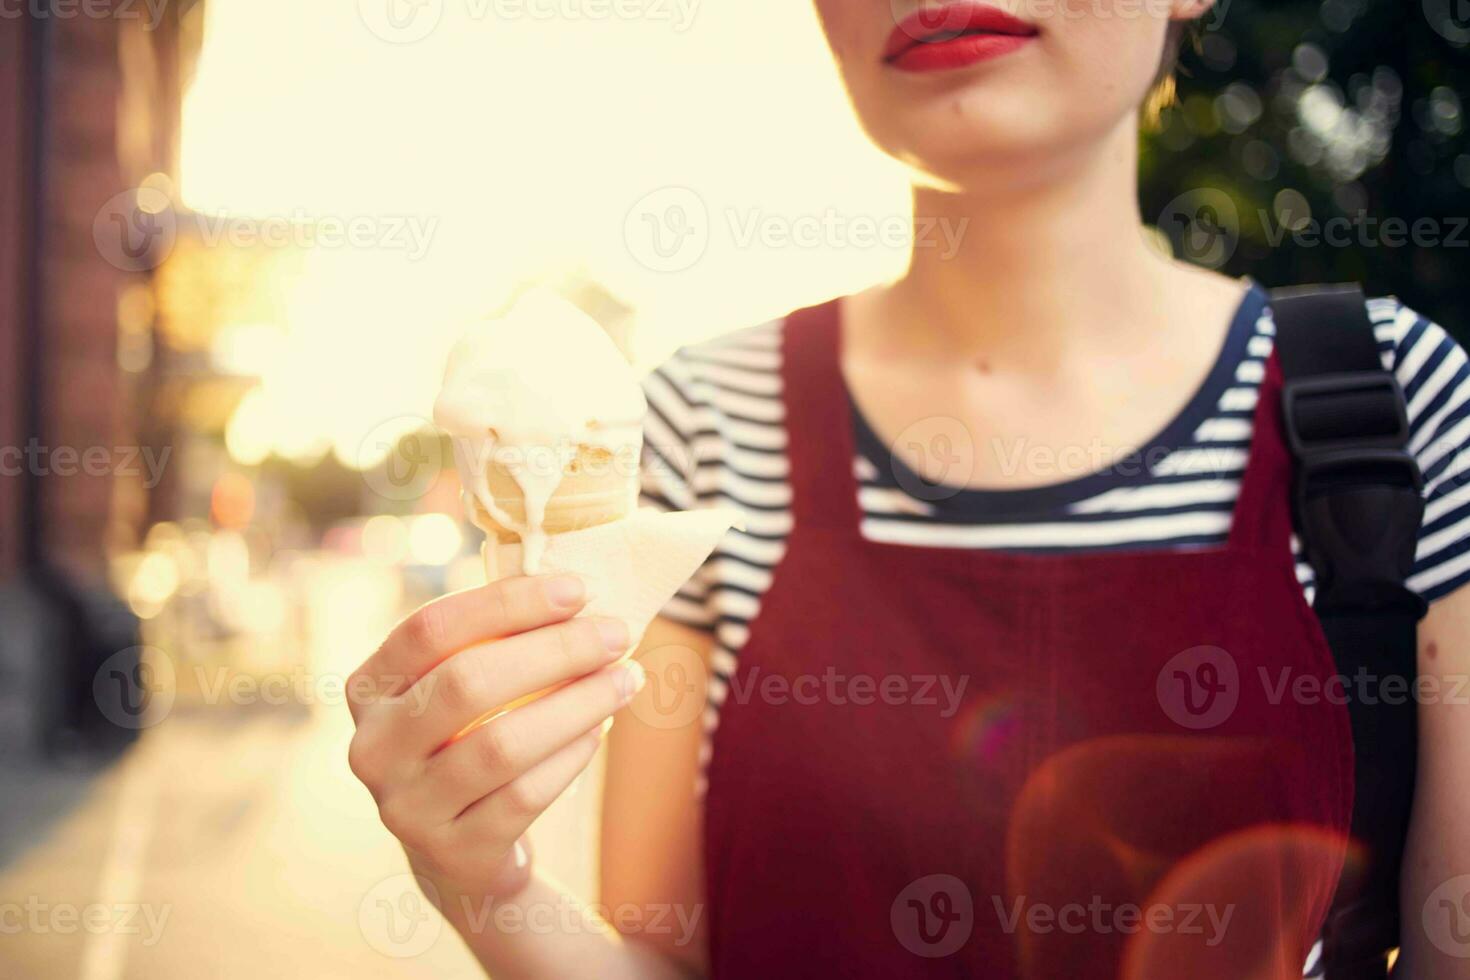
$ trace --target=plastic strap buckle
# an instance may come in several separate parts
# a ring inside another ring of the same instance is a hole
[[[1423,477],[1416,460],[1405,448],[1409,434],[1407,411],[1401,390],[1391,373],[1378,371],[1311,376],[1287,382],[1283,391],[1284,429],[1298,463],[1295,493],[1300,530],[1318,574],[1316,607],[1323,611],[1339,608],[1396,608],[1422,615],[1423,601],[1403,585],[1413,568],[1423,507]]]
[[[1293,453],[1303,461],[1315,455],[1372,447],[1401,449],[1407,444],[1410,432],[1404,397],[1395,377],[1385,370],[1307,376],[1284,382],[1283,401],[1285,428]],[[1374,427],[1364,427],[1361,411],[1353,411],[1344,424],[1342,408],[1349,402],[1360,408],[1367,399],[1375,400],[1370,417]],[[1347,434],[1337,437],[1319,430],[1333,428],[1333,421],[1343,426]]]

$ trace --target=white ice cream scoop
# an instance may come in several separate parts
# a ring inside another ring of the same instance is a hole
[[[504,317],[481,324],[465,335],[452,351],[434,411],[435,422],[450,434],[466,497],[466,508],[475,524],[498,541],[521,541],[528,572],[539,569],[547,535],[594,526],[627,517],[636,505],[642,418],[647,408],[640,386],[627,361],[597,323],[573,305],[546,290],[528,292]]]
[[[661,607],[698,568],[741,514],[728,508],[664,514],[636,510],[645,400],[633,371],[606,333],[575,306],[546,291],[528,293],[505,317],[475,327],[453,349],[434,412],[435,422],[451,436],[469,518],[488,535],[482,551],[488,581],[520,574],[572,571],[585,579],[591,599],[585,612],[623,618],[636,642]]]

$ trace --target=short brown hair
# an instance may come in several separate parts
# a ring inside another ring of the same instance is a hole
[[[1177,98],[1176,72],[1184,44],[1191,32],[1192,21],[1175,21],[1169,25],[1162,59],[1152,88],[1144,104],[1144,119],[1150,125],[1157,124],[1163,110],[1174,104]]]

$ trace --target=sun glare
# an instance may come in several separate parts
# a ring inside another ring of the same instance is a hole
[[[299,277],[284,285],[282,335],[237,435],[246,457],[257,457],[264,427],[280,452],[312,453],[327,445],[349,460],[372,427],[407,414],[427,417],[447,347],[468,322],[494,308],[524,281],[572,275],[595,281],[635,308],[634,360],[646,368],[677,345],[775,316],[797,305],[861,287],[900,268],[903,248],[844,232],[844,226],[903,221],[907,203],[902,177],[864,143],[845,103],[809,5],[776,0],[702,5],[694,0],[585,8],[641,11],[640,17],[578,17],[564,4],[497,5],[487,0],[434,0],[418,6],[436,18],[426,36],[405,44],[368,12],[396,0],[311,5],[285,0],[212,0],[198,72],[185,102],[181,194],[188,209],[244,221],[283,220],[310,230],[291,237],[306,252]]]

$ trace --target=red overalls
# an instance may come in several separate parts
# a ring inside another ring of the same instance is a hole
[[[1343,866],[1351,803],[1352,754],[1346,708],[1329,697],[1332,658],[1294,574],[1290,548],[1289,461],[1278,427],[1279,377],[1273,362],[1261,395],[1251,453],[1227,545],[1203,550],[1037,556],[874,543],[860,537],[850,410],[841,374],[837,303],[795,313],[785,325],[783,375],[795,524],[722,706],[709,772],[705,850],[713,974],[718,977],[1299,978]]]

